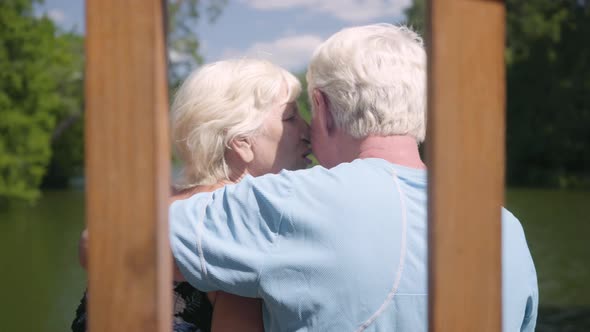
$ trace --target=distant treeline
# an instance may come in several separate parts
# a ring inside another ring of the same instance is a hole
[[[577,188],[590,188],[590,0],[506,0],[507,18],[507,46],[506,53],[507,75],[507,185],[514,186]],[[413,5],[407,9],[408,24],[423,31],[425,19],[425,0],[415,0]]]
[[[36,201],[42,187],[66,187],[70,179],[83,176],[84,146],[83,126],[84,122],[84,37],[74,30],[66,31],[59,27],[46,15],[37,14],[44,0],[0,0],[0,205],[15,200]],[[212,21],[220,14],[228,0],[167,0],[168,36],[167,40],[170,52],[169,80],[172,91],[190,70],[203,62],[199,51],[200,44],[193,31],[197,21],[206,18]]]

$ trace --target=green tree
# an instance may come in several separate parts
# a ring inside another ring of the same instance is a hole
[[[53,156],[43,183],[43,187],[66,187],[70,178],[83,176],[84,157],[83,86],[83,37],[72,32],[62,33],[63,44],[68,49],[62,69],[67,72],[55,77],[60,80],[60,95],[68,99],[67,111],[59,119],[52,137],[52,146]],[[219,15],[228,0],[210,0],[206,2],[195,0],[169,0],[167,4],[168,34],[167,38],[168,48],[171,55],[169,66],[169,87],[172,92],[192,69],[202,63],[203,59],[200,53],[200,44],[195,31],[197,24],[203,15],[212,23]]]
[[[0,3],[0,200],[4,201],[14,199],[34,200],[39,194],[38,187],[51,155],[50,142],[56,119],[60,111],[60,97],[52,72],[59,59],[59,47],[56,37],[55,25],[48,18],[38,18],[33,15],[33,2],[29,0],[5,0]]]
[[[196,26],[204,13],[209,23],[213,23],[221,14],[224,7],[227,3],[227,0],[210,0],[206,2],[197,0],[168,0],[167,10],[168,12],[168,45],[171,55],[171,60],[169,70],[169,86],[173,89],[177,87],[184,79],[191,70],[202,63],[203,59],[200,53],[200,45],[196,30]]]
[[[414,0],[410,7],[406,8],[405,12],[406,20],[405,24],[411,27],[423,36],[426,28],[426,5],[425,0]]]
[[[507,179],[510,184],[527,185],[543,185],[565,187],[590,187],[590,44],[587,39],[590,34],[590,5],[587,1],[571,0],[548,0],[518,1],[512,0],[507,2],[507,86],[508,90],[507,107]]]
[[[2,0],[0,4],[0,201],[18,199],[33,201],[39,196],[39,186],[42,180],[45,186],[65,186],[69,177],[83,174],[83,71],[84,67],[83,36],[74,32],[61,30],[47,17],[34,16],[34,5],[41,4],[43,0]],[[195,0],[168,0],[168,48],[180,57],[170,63],[170,87],[177,85],[193,67],[203,62],[199,52],[199,44],[195,26],[203,13],[211,21],[218,17],[227,0],[210,0],[206,2]]]
[[[84,138],[83,131],[84,123],[83,119],[84,81],[84,37],[72,32],[58,34],[57,42],[61,51],[58,55],[59,62],[53,70],[52,75],[56,83],[57,91],[60,97],[60,110],[50,139],[52,156],[42,183],[42,187],[66,187],[70,178],[83,176],[84,154]]]
[[[590,34],[590,3],[586,0],[507,0],[507,45],[506,52],[507,74],[507,182],[511,185],[575,187],[590,187],[590,44],[587,39]],[[425,0],[415,0],[412,6],[407,9],[408,23],[420,29],[424,29],[425,15]]]
[[[298,107],[301,114],[304,119],[310,124],[311,118],[311,108],[308,95],[307,88],[306,74],[307,73],[303,72],[295,75],[301,83],[301,93],[297,100]]]
[[[303,72],[295,75],[301,83],[301,92],[297,100],[297,103],[299,111],[304,120],[309,124],[311,123],[311,118],[312,116],[311,111],[311,107],[307,88],[308,86],[306,78],[306,74],[307,73]],[[312,153],[309,157],[313,163],[308,166],[312,167],[319,164],[316,157]]]

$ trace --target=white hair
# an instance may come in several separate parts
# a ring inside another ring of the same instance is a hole
[[[327,97],[329,109],[333,115],[337,126],[357,139],[373,135],[409,135],[415,137],[418,142],[424,141],[426,128],[426,55],[421,37],[409,28],[387,24],[377,24],[344,29],[335,34],[317,48],[311,60],[307,74],[309,97],[314,89],[318,89]]]
[[[282,68],[264,60],[250,59],[238,59],[211,63],[190,74],[178,90],[172,105],[172,127],[175,149],[184,165],[182,179],[176,185],[180,190],[200,185],[210,185],[229,178],[229,168],[224,157],[231,140],[255,135],[261,127],[267,113],[277,105],[294,101],[301,92],[301,85],[293,75]],[[283,95],[286,86],[287,96]]]

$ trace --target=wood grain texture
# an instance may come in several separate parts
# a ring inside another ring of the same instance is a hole
[[[169,150],[165,43],[163,20],[163,4],[161,0],[86,0],[86,7],[86,132],[86,191],[87,226],[89,230],[89,330],[93,332],[142,331],[170,331],[172,298],[171,263],[167,232],[167,202],[169,194]]]
[[[505,89],[504,41],[505,23],[505,9],[502,1],[467,0],[431,0],[429,4],[429,97],[427,159],[429,166],[429,255],[430,262],[429,305],[430,331],[501,331],[501,207],[504,193]]]

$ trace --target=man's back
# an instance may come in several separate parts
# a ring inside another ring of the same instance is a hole
[[[177,262],[188,281],[201,290],[221,289],[241,295],[261,297],[264,301],[265,329],[272,331],[427,331],[427,260],[426,171],[398,166],[381,159],[359,159],[328,170],[318,167],[306,171],[284,172],[279,175],[245,179],[240,185],[229,186],[210,197],[195,197],[174,206],[171,213],[172,242]],[[521,235],[517,234],[511,250],[525,250],[517,265],[530,256]],[[529,277],[515,275],[509,285],[520,289],[531,288],[521,282]],[[505,303],[526,302],[528,289],[517,293],[518,301],[505,298]],[[518,313],[509,319],[519,320]]]
[[[319,167],[305,176],[293,177],[294,196],[284,212],[287,216],[282,227],[285,236],[277,245],[277,254],[268,263],[261,278],[261,294],[267,303],[267,298],[280,301],[281,305],[270,311],[265,322],[271,331],[311,330],[316,331],[353,331],[368,325],[370,331],[380,326],[380,330],[425,330],[426,316],[426,244],[425,188],[426,182],[425,171],[401,168],[380,159],[366,159],[343,164],[328,171]]]

